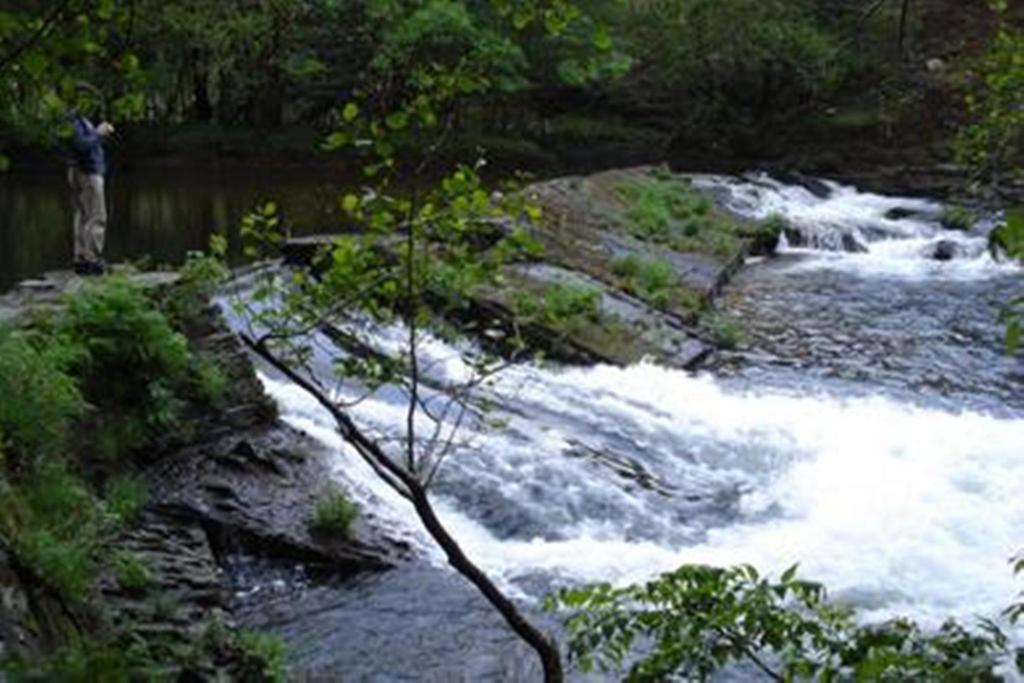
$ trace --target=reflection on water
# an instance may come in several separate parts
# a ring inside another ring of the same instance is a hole
[[[116,173],[108,182],[109,223],[105,256],[110,261],[133,260],[149,255],[156,263],[179,263],[189,250],[203,249],[214,232],[228,235],[232,253],[239,254],[238,220],[258,202],[274,199],[281,208],[282,217],[295,233],[327,232],[338,224],[337,191],[342,179],[328,171],[305,169],[270,170],[264,169],[183,169],[151,170]],[[53,269],[69,267],[72,251],[71,206],[62,167],[51,171],[0,176],[0,292],[22,279]]]

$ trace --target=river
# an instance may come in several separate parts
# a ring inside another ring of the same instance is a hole
[[[327,232],[338,222],[338,173],[316,168],[262,169],[241,167],[234,169],[203,168],[195,169],[143,169],[121,172],[116,169],[107,182],[108,224],[105,258],[112,263],[148,257],[153,265],[179,265],[189,251],[206,249],[211,234],[227,235],[233,255],[241,254],[237,230],[242,217],[259,203],[273,199],[279,206],[283,220],[297,232]],[[70,196],[62,168],[57,164],[53,170],[0,174],[0,291],[5,291],[19,281],[52,270],[70,268],[72,253],[72,225]]]
[[[949,233],[937,225],[938,206],[926,200],[879,196],[832,184],[817,193],[759,176],[736,178],[701,176],[695,179],[740,213],[760,218],[779,213],[808,247],[784,247],[779,257],[749,264],[726,289],[720,306],[743,323],[746,341],[695,375],[646,363],[630,367],[561,368],[537,365],[513,366],[480,396],[496,403],[499,413],[466,425],[469,441],[447,462],[434,494],[446,522],[472,556],[529,608],[556,586],[599,580],[639,581],[686,562],[749,563],[773,572],[799,561],[802,575],[823,581],[837,598],[853,602],[867,621],[903,614],[934,626],[947,617],[996,617],[1021,588],[1007,562],[1024,544],[1024,363],[1005,355],[996,318],[999,305],[1021,289],[1021,269],[991,260],[982,234]],[[349,586],[308,588],[276,601],[255,585],[240,602],[243,622],[280,631],[288,639],[296,665],[314,674],[346,676],[346,680],[536,680],[536,663],[470,587],[451,573],[404,503],[391,494],[337,438],[329,418],[306,395],[267,372],[263,380],[289,422],[319,438],[335,460],[337,474],[375,521],[412,544],[424,561]],[[313,233],[336,224],[336,179],[319,172],[236,172],[204,170],[133,173],[111,178],[109,256],[113,261],[151,253],[159,262],[178,263],[189,249],[202,249],[213,231],[229,235],[237,250],[235,225],[256,202],[276,199],[291,224]],[[63,178],[56,172],[0,177],[0,288],[47,269],[64,267],[70,248],[69,212]],[[353,409],[360,420],[383,434],[396,432],[404,405],[386,390]],[[458,349],[435,340],[426,349],[435,373],[461,373]],[[939,239],[955,243],[957,258],[942,263],[927,257]],[[865,254],[829,250],[846,242],[866,248]]]
[[[697,375],[644,363],[630,367],[561,368],[529,364],[510,368],[477,397],[497,404],[498,412],[465,425],[466,443],[448,460],[434,493],[445,521],[470,554],[529,608],[556,586],[599,580],[635,582],[685,563],[750,564],[773,573],[799,562],[802,575],[825,582],[834,597],[853,603],[868,622],[902,614],[934,627],[946,618],[997,617],[1021,588],[1007,562],[1024,543],[1024,364],[1003,349],[997,308],[1022,285],[1019,267],[994,261],[985,249],[985,226],[970,235],[941,230],[938,205],[924,200],[877,196],[831,183],[823,194],[755,175],[743,179],[703,176],[695,179],[740,213],[760,218],[779,213],[810,248],[783,247],[779,257],[749,264],[725,291],[721,306],[744,324],[746,341]],[[329,417],[297,388],[268,373],[263,380],[290,423],[318,437],[336,458],[337,475],[378,521],[415,546],[425,562],[344,588],[318,588],[278,603],[251,602],[249,623],[275,629],[287,636],[300,667],[325,675],[345,673],[349,680],[536,680],[533,661],[465,584],[448,572],[440,554],[418,528],[410,509],[386,489],[336,437]],[[381,435],[398,434],[405,403],[386,389],[352,409],[360,421]],[[439,379],[464,372],[457,349],[435,339],[425,347],[425,363]],[[955,243],[958,258],[941,262],[928,257],[940,239]],[[844,234],[864,251],[853,253],[819,248],[844,244]]]

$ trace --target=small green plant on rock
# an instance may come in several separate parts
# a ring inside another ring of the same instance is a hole
[[[1017,208],[1007,211],[1004,223],[991,232],[989,239],[989,248],[993,256],[1000,259],[1007,258],[1024,263],[1024,209]],[[1024,333],[1024,295],[1018,294],[1007,302],[1001,309],[1000,319],[1006,326],[1006,345],[1010,353],[1015,353],[1020,349]]]
[[[600,291],[595,288],[558,283],[547,286],[543,298],[543,314],[546,320],[552,321],[579,318],[585,318],[592,321],[597,321],[600,317]]]
[[[58,458],[50,458],[37,464],[30,475],[18,486],[0,488],[0,534],[10,542],[19,559],[40,577],[48,586],[67,598],[83,599],[89,591],[97,566],[97,556],[103,536],[108,529],[108,523],[97,501],[85,485],[69,469],[66,463]]]
[[[619,194],[627,204],[626,215],[632,235],[641,240],[667,244],[681,228],[685,233],[688,225],[692,237],[701,229],[697,218],[707,215],[710,209],[710,203],[683,183],[669,178],[652,178],[624,183],[618,189]]]
[[[184,399],[189,379],[190,354],[186,338],[174,329],[167,318],[141,288],[122,278],[112,277],[90,285],[69,299],[66,312],[57,323],[56,334],[83,351],[73,370],[97,411],[99,451],[111,458],[116,458],[141,446],[150,437],[173,428],[178,424],[185,407]]]
[[[603,318],[601,303],[602,295],[599,289],[572,283],[554,282],[546,285],[541,294],[524,291],[513,292],[510,302],[514,315],[523,322],[540,324],[561,335],[572,336],[583,334],[590,326],[601,323]]]
[[[181,608],[181,604],[179,600],[173,593],[167,592],[159,592],[150,597],[147,602],[153,618],[159,621],[167,621],[175,618]]]
[[[114,477],[106,484],[105,501],[108,512],[120,523],[126,525],[135,521],[147,503],[149,494],[148,488],[144,481],[135,476],[122,474]]]
[[[261,679],[275,683],[283,683],[288,680],[286,662],[287,648],[285,643],[280,637],[273,634],[245,630],[238,633],[235,637],[235,643],[242,655],[241,667],[243,671],[258,675]]]
[[[612,266],[613,273],[623,280],[626,290],[658,308],[666,308],[671,306],[673,290],[680,284],[672,265],[659,259],[648,259],[631,254],[615,261]]]
[[[218,364],[216,357],[210,354],[200,354],[194,359],[193,368],[193,381],[195,397],[202,403],[212,407],[221,407],[227,399],[229,392],[229,381],[227,376]]]
[[[771,213],[761,222],[764,229],[769,231],[776,236],[783,234],[792,229],[792,227],[787,219],[781,213]]]
[[[333,488],[321,496],[316,503],[308,523],[311,531],[315,533],[345,538],[350,537],[352,532],[352,527],[359,514],[359,508],[339,489]]]
[[[187,255],[185,263],[179,270],[179,279],[167,297],[161,303],[162,307],[176,324],[185,328],[200,323],[217,288],[225,279],[229,272],[223,262],[227,249],[227,242],[222,235],[213,235],[210,240],[210,255],[199,252],[191,252]]]
[[[940,219],[940,223],[946,229],[966,232],[972,229],[976,221],[975,213],[969,208],[959,205],[949,205],[944,207]]]
[[[128,551],[120,551],[114,555],[112,567],[116,578],[119,584],[124,590],[136,593],[143,592],[150,586],[152,579],[150,570],[140,557],[136,554]]]
[[[75,354],[65,346],[53,341],[0,329],[0,429],[7,437],[9,465],[27,468],[34,459],[61,453],[66,445],[72,421],[80,417],[85,411],[85,403],[74,379],[67,371],[67,366]]]
[[[728,350],[734,350],[740,347],[745,341],[746,334],[741,323],[733,317],[723,313],[711,313],[704,321],[711,334],[714,341],[719,347]]]

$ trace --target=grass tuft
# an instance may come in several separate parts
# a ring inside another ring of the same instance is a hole
[[[339,489],[333,488],[327,492],[316,502],[308,523],[310,530],[315,533],[337,537],[346,538],[351,537],[352,527],[359,514],[359,508]]]

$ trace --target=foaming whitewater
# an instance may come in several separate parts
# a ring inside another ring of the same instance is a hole
[[[475,405],[433,491],[439,512],[472,557],[522,598],[534,601],[556,586],[599,580],[633,583],[686,563],[751,564],[773,573],[799,562],[803,576],[824,582],[834,595],[857,606],[867,621],[903,614],[933,626],[948,618],[996,617],[1020,590],[1007,561],[1024,546],[1024,413],[1019,408],[1021,374],[1009,359],[990,378],[985,369],[1004,361],[984,356],[981,368],[965,362],[982,351],[1001,359],[995,332],[996,305],[1007,285],[1020,271],[990,259],[982,234],[952,234],[938,225],[939,206],[932,202],[867,194],[829,182],[817,194],[763,177],[742,179],[702,176],[694,179],[737,212],[757,218],[776,213],[821,241],[762,267],[734,296],[754,303],[737,311],[756,329],[758,311],[777,301],[778,317],[767,316],[742,354],[740,378],[690,374],[645,363],[626,368],[563,369],[536,365],[512,366],[474,394]],[[268,372],[262,379],[287,420],[338,453],[336,473],[374,515],[440,567],[445,563],[408,508],[339,440],[329,415],[301,390]],[[402,393],[388,386],[351,409],[358,421],[378,437],[400,437],[406,408]],[[429,387],[468,377],[460,348],[432,338],[422,346],[426,402],[444,398]],[[925,254],[937,239],[959,240],[964,249],[954,261],[938,263]],[[864,241],[864,253],[833,251],[845,233]],[[394,329],[379,334],[380,349],[398,349],[405,333]],[[966,400],[989,384],[999,386],[985,401]],[[921,300],[932,304],[922,310],[935,329],[912,317]],[[354,399],[361,388],[342,383],[338,398]],[[957,305],[982,321],[960,317]],[[800,354],[800,344],[811,344],[815,353]],[[433,425],[420,415],[420,434]],[[986,408],[1005,400],[1006,411]]]
[[[799,561],[805,575],[825,582],[835,594],[860,606],[867,619],[903,614],[934,624],[949,616],[996,615],[1017,590],[1006,562],[1024,540],[1024,469],[1021,465],[1024,422],[971,413],[955,413],[909,407],[881,397],[842,401],[833,398],[725,391],[714,379],[643,364],[625,369],[606,367],[557,371],[528,366],[510,370],[491,391],[498,403],[513,406],[504,428],[470,427],[471,444],[452,457],[438,490],[443,517],[470,553],[509,585],[530,596],[536,587],[593,580],[637,581],[688,562],[728,564],[747,562],[773,572]],[[403,504],[380,485],[355,455],[342,448],[338,471],[362,495],[373,495],[379,513],[419,543],[429,557],[443,561],[415,526]],[[340,448],[328,416],[293,386],[267,378],[267,386],[292,423]],[[574,455],[582,447],[632,460],[665,489],[647,490],[596,461]],[[360,420],[383,433],[393,433],[402,406],[386,400],[369,400],[355,410]],[[433,350],[454,360],[459,354],[437,342]]]
[[[994,260],[987,248],[987,234],[995,224],[994,216],[985,217],[971,232],[944,229],[941,222],[943,205],[929,200],[878,195],[827,180],[815,180],[810,187],[782,183],[765,174],[750,174],[743,177],[700,175],[691,177],[694,185],[710,192],[724,205],[740,215],[761,220],[777,215],[790,229],[780,236],[782,251],[803,254],[812,253],[817,257],[802,262],[800,268],[829,268],[864,274],[917,278],[939,276],[949,279],[971,279],[988,277],[995,273],[1016,272],[1016,264]],[[937,261],[933,257],[940,242],[955,255],[950,261]]]

